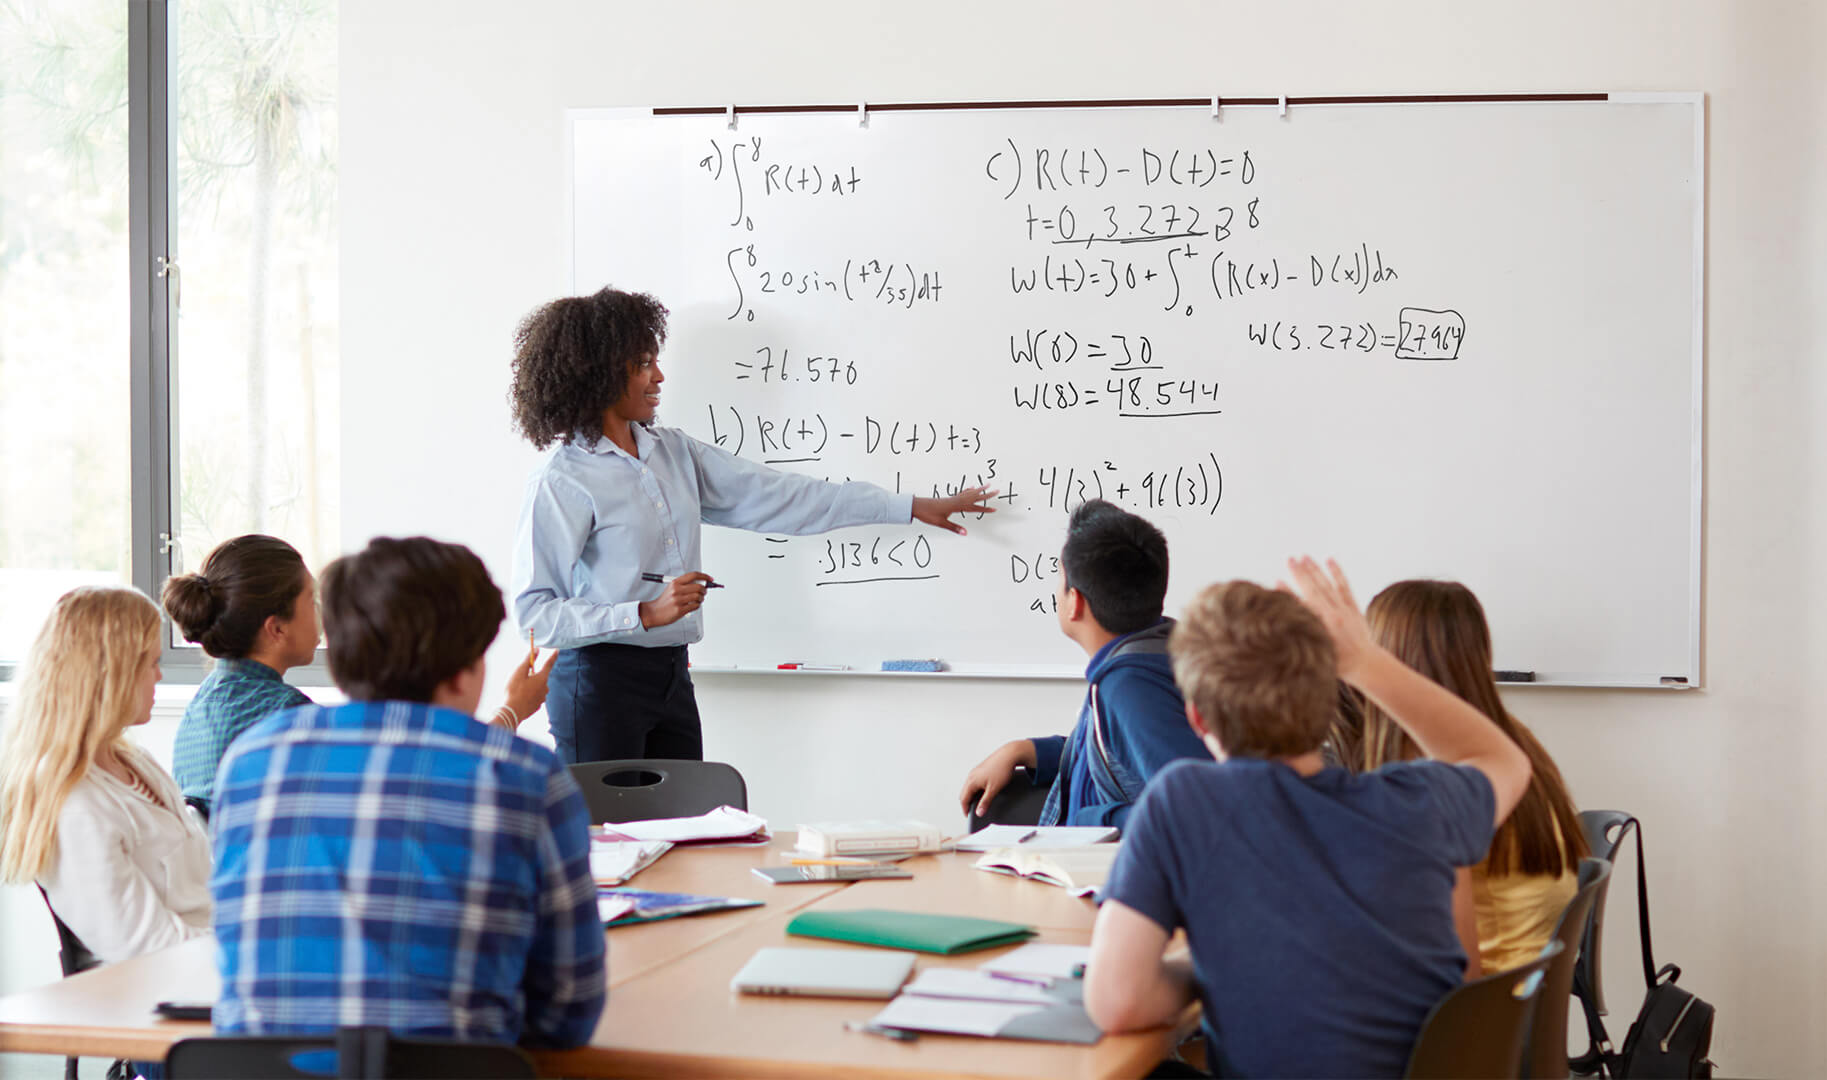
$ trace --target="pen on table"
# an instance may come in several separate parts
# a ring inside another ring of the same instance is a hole
[[[845,1021],[845,1030],[877,1035],[900,1042],[912,1042],[917,1040],[918,1036],[917,1032],[895,1028],[884,1027],[861,1021]]]
[[[660,574],[651,572],[643,572],[640,577],[644,582],[666,584],[672,580]],[[706,583],[706,588],[721,588],[725,587],[723,584],[712,581]]]
[[[1053,985],[1053,979],[1042,976],[1027,976],[993,970],[988,973],[992,978],[1039,987],[1045,989],[1051,989]]]
[[[1038,829],[1031,829],[1026,832],[1014,840],[1013,843],[1018,845],[1036,837],[1038,834]]]

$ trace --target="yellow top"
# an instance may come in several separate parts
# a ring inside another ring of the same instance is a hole
[[[1483,974],[1509,970],[1535,958],[1550,938],[1561,913],[1577,892],[1577,866],[1559,876],[1514,874],[1489,877],[1486,862],[1472,868],[1471,880]]]

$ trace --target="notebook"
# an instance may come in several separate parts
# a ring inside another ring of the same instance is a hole
[[[903,993],[868,1021],[871,1026],[894,1029],[1038,1041],[1089,1044],[1097,1043],[1102,1034],[1080,1004],[1045,1005],[1025,1003],[937,998]]]
[[[787,934],[949,955],[1018,943],[1035,935],[1033,928],[1024,925],[970,917],[873,909],[834,912],[808,911],[795,916],[786,929]]]
[[[599,914],[608,927],[656,921],[689,915],[705,914],[720,911],[763,906],[763,901],[750,899],[656,892],[636,889],[598,888]]]
[[[963,852],[985,852],[999,848],[1017,845],[1028,848],[1074,847],[1109,842],[1118,839],[1119,828],[1107,826],[1048,826],[990,825],[958,841],[954,849]]]
[[[890,999],[908,979],[916,962],[912,953],[863,950],[777,947],[759,949],[732,979],[731,989],[750,994],[812,996]]]
[[[904,993],[924,997],[1048,1005],[1083,1003],[1083,981],[1075,978],[1053,978],[1019,975],[999,974],[983,969],[929,967],[920,971],[918,977],[905,987]]]
[[[891,865],[858,865],[843,866],[793,865],[777,867],[754,867],[752,872],[773,884],[788,884],[830,882],[845,882],[878,879],[908,879],[914,876],[910,871]]]
[[[1006,847],[985,854],[973,864],[978,869],[1024,877],[1063,887],[1079,896],[1090,896],[1105,883],[1119,850],[1115,843],[1076,848],[1028,850],[1024,848]]]
[[[1081,978],[1090,956],[1089,946],[1031,943],[981,963],[978,971],[1049,977],[1054,979]]]

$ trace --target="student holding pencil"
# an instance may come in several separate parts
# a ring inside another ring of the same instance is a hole
[[[657,356],[667,334],[667,309],[651,296],[605,288],[591,295],[553,300],[529,314],[516,331],[510,399],[517,429],[535,447],[555,447],[530,477],[517,528],[512,588],[515,619],[544,646],[561,650],[551,675],[547,710],[560,756],[567,762],[643,758],[702,759],[701,724],[687,664],[687,647],[703,638],[701,609],[709,589],[722,587],[700,569],[700,523],[800,535],[865,524],[900,524],[915,520],[963,534],[952,514],[991,511],[990,491],[974,487],[945,500],[894,494],[865,481],[836,484],[768,468],[654,423],[664,379]]]

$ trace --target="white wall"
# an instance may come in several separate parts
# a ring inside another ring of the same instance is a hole
[[[519,316],[564,289],[563,110],[569,107],[693,103],[1514,90],[1700,90],[1710,94],[1706,690],[1684,694],[1537,690],[1508,698],[1553,751],[1583,805],[1632,808],[1647,820],[1658,940],[1692,986],[1721,1008],[1715,1055],[1731,1074],[1798,1075],[1827,1056],[1827,925],[1819,897],[1827,886],[1827,788],[1812,782],[1827,745],[1810,679],[1826,646],[1827,558],[1816,539],[1827,524],[1815,422],[1827,406],[1827,386],[1809,361],[1827,338],[1827,138],[1827,77],[1817,73],[1827,17],[1810,2],[1279,3],[921,3],[620,4],[591,0],[366,0],[342,5],[342,273],[346,383],[345,468],[385,471],[393,484],[345,484],[345,543],[379,533],[427,533],[471,543],[505,580],[522,480],[534,456],[510,437],[504,400],[510,333]],[[1071,685],[967,681],[949,684],[705,675],[699,684],[710,754],[744,769],[756,809],[786,827],[806,817],[915,813],[951,823],[962,771],[1003,738],[1061,728],[1077,701]],[[1620,1038],[1637,1001],[1631,888],[1613,890],[1608,982]],[[671,374],[690,379],[692,358],[680,357]]]

